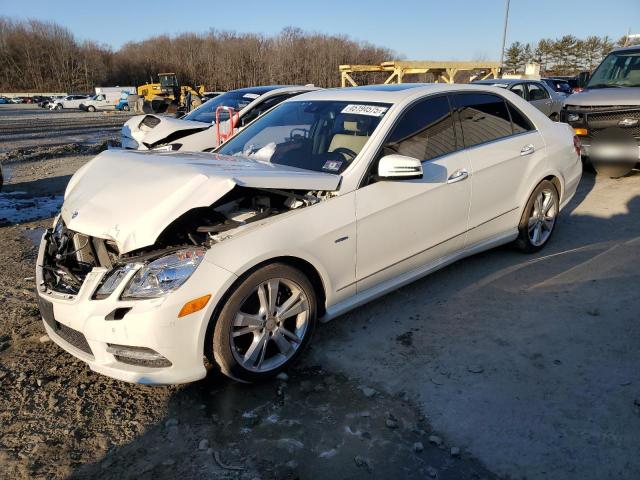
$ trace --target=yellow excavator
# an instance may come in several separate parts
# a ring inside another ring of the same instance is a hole
[[[167,112],[172,113],[182,109],[190,110],[199,106],[202,102],[201,97],[206,90],[204,85],[194,86],[184,85],[180,85],[175,73],[158,73],[159,83],[150,83],[142,85],[137,88],[138,97],[138,111],[142,111],[146,113],[163,113]]]

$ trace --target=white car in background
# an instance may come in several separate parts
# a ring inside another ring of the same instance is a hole
[[[582,173],[579,144],[567,124],[554,123],[526,101],[507,90],[476,85],[404,84],[315,91],[287,100],[252,123],[212,153],[168,153],[107,150],[82,167],[69,182],[60,216],[44,235],[39,250],[36,273],[38,299],[46,330],[53,341],[100,373],[126,381],[154,384],[183,383],[206,377],[205,357],[230,377],[248,382],[272,377],[296,360],[308,345],[318,321],[327,321],[461,258],[511,241],[523,252],[537,252],[549,242],[560,211],[574,195]]]
[[[308,86],[262,86],[237,89],[218,95],[179,119],[168,115],[145,114],[133,117],[126,122],[121,131],[121,147],[128,149],[170,151],[210,151],[266,111],[289,98],[317,89],[319,88]],[[216,114],[221,121],[217,122]]]
[[[81,104],[91,97],[88,95],[68,95],[64,97],[55,100],[50,103],[48,108],[53,110],[72,109],[79,109]]]
[[[501,79],[493,79],[476,81],[474,84],[484,84],[507,89],[528,101],[548,117],[554,121],[559,121],[560,117],[560,112],[567,95],[564,93],[556,91],[549,84],[542,80],[520,79]]]

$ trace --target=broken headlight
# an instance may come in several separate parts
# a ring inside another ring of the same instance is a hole
[[[178,288],[186,282],[200,264],[205,254],[205,248],[193,248],[178,251],[166,256],[157,259],[142,267],[133,277],[123,292],[122,298],[155,298],[160,297]]]
[[[106,275],[101,285],[93,297],[96,299],[103,299],[108,297],[118,286],[130,271],[136,268],[136,264],[129,264],[115,269]]]

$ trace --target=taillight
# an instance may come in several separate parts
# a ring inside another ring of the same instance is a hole
[[[580,138],[576,135],[574,135],[573,138],[574,149],[575,149],[577,155],[580,156],[581,156],[581,142]]]

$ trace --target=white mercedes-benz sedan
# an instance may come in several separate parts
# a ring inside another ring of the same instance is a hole
[[[38,297],[45,328],[52,340],[98,372],[126,381],[154,384],[191,382],[205,377],[209,364],[238,380],[255,381],[276,375],[299,357],[309,343],[318,321],[328,321],[358,306],[466,256],[509,242],[524,252],[536,252],[550,241],[559,213],[575,193],[581,175],[580,146],[568,125],[555,123],[514,93],[488,86],[403,84],[314,91],[289,99],[251,123],[213,153],[167,153],[112,150],[101,153],[72,176],[60,215],[42,239],[37,262]]]

